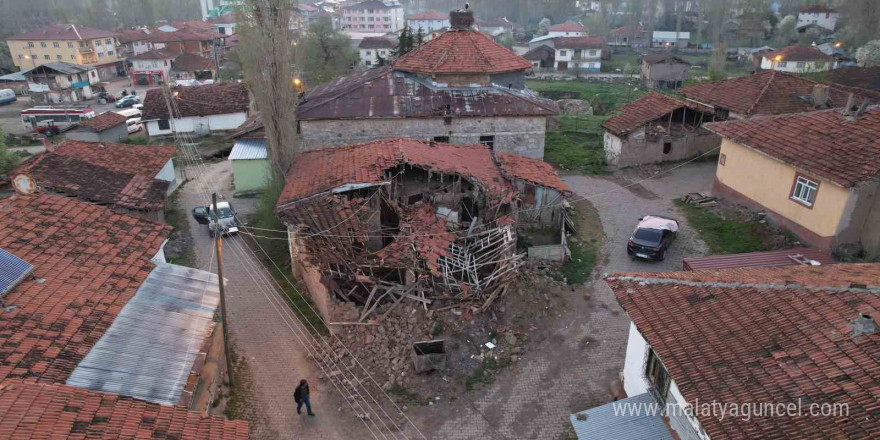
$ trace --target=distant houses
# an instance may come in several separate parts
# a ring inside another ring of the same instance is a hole
[[[760,53],[760,68],[766,70],[776,70],[793,73],[804,73],[824,71],[830,70],[835,68],[837,62],[835,58],[824,53],[815,47],[802,45],[794,45],[779,50],[771,51],[765,51]]]
[[[797,23],[796,27],[800,29],[812,25],[816,25],[831,31],[835,31],[837,22],[839,18],[839,12],[824,5],[813,5],[800,10],[797,16]]]
[[[668,89],[677,89],[683,86],[684,82],[688,79],[688,75],[691,63],[682,57],[668,52],[662,52],[657,54],[645,55],[642,59],[641,78],[643,83],[649,88]]]
[[[244,83],[218,83],[193,86],[180,86],[175,88],[172,96],[166,96],[163,89],[151,89],[147,91],[144,103],[142,122],[146,124],[148,136],[169,135],[175,133],[185,133],[198,136],[219,132],[228,132],[237,129],[247,119],[249,110],[249,93]]]

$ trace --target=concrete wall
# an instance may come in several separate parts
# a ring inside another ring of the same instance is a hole
[[[254,160],[231,160],[234,179],[235,191],[249,191],[261,189],[265,187],[268,177],[268,160],[264,159]]]
[[[850,190],[851,195],[841,217],[836,236],[836,243],[851,243],[860,242],[869,258],[880,256],[880,182],[871,182],[858,185]]]
[[[667,161],[676,161],[691,158],[707,152],[721,145],[721,138],[717,135],[704,130],[697,130],[689,133],[682,137],[671,138],[659,135],[654,141],[649,141],[643,129],[628,135],[623,139],[606,131],[605,138],[605,150],[607,162],[612,166],[623,167]],[[671,148],[668,154],[664,152],[664,146],[667,142],[671,144]]]
[[[642,79],[647,87],[657,88],[659,81],[679,81],[684,82],[688,77],[689,66],[682,63],[659,63],[651,65],[643,62],[642,73]]]
[[[219,131],[229,131],[238,128],[247,119],[247,115],[244,111],[239,113],[216,115],[212,115],[205,117],[189,117],[174,119],[173,123],[169,122],[169,129],[165,130],[160,129],[156,120],[146,122],[148,136],[167,135],[175,132],[198,133],[198,124],[207,124],[207,129],[212,132]]]
[[[346,145],[397,137],[407,137],[417,139],[430,139],[441,136],[448,136],[451,143],[478,143],[481,135],[495,135],[494,151],[518,154],[529,157],[542,159],[544,154],[546,118],[542,116],[532,117],[452,117],[448,126],[443,118],[371,119],[349,120],[305,120],[299,121],[301,133],[302,150],[307,151],[326,147]]]
[[[831,238],[837,234],[843,213],[851,196],[850,191],[826,180],[805,173],[801,173],[820,183],[812,208],[790,199],[792,188],[798,171],[791,166],[749,148],[724,139],[720,152],[725,158],[725,165],[719,165],[716,174],[717,182],[746,197],[762,207],[789,221],[798,225],[820,238]],[[815,241],[815,237],[800,236],[804,240]],[[814,243],[826,248],[829,243]]]
[[[785,60],[777,62],[767,57],[763,57],[761,63],[761,69],[768,70],[774,70],[792,73],[804,73],[824,71],[835,68],[836,62],[812,61],[799,62],[795,61],[785,61]]]
[[[87,128],[77,128],[64,133],[65,139],[94,142],[120,142],[128,138],[128,133],[126,124],[123,123],[99,133]]]

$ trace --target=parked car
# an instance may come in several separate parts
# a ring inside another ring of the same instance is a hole
[[[238,232],[238,228],[235,213],[231,205],[227,202],[217,202],[217,215],[219,222],[219,226],[215,225],[214,214],[211,205],[197,207],[193,209],[192,214],[195,220],[200,224],[204,224],[208,225],[210,235],[213,237],[218,230],[222,235],[226,235]]]
[[[115,108],[128,108],[133,106],[139,103],[139,97],[134,95],[128,95],[116,101]]]
[[[13,89],[0,89],[0,105],[10,104],[11,103],[17,101],[17,97]]]
[[[126,121],[128,133],[131,134],[140,131],[143,127],[141,123],[141,118],[131,118]]]
[[[648,260],[661,261],[665,259],[669,247],[676,237],[678,229],[678,223],[676,220],[659,216],[649,215],[641,218],[627,244],[627,253],[633,258],[639,258]]]
[[[113,95],[112,94],[105,91],[97,93],[97,98],[99,99],[103,99],[107,102],[116,102],[117,98]]]

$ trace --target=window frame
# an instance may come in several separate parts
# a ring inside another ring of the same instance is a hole
[[[655,396],[665,402],[668,397],[671,386],[672,379],[668,371],[653,349],[649,345],[645,363],[645,367],[643,371],[644,376]],[[662,384],[655,383],[659,379],[664,379]]]
[[[821,183],[818,179],[813,178],[804,174],[796,173],[792,185],[790,192],[789,199],[812,210],[815,205],[818,193]],[[805,199],[796,194],[798,191],[798,187],[802,180],[805,182],[802,184],[812,191],[810,195],[812,196],[810,200]],[[814,185],[814,187],[810,187],[810,183]]]
[[[495,136],[493,135],[481,135],[479,138],[479,143],[485,145],[490,148],[490,150],[494,151],[494,147],[496,140]]]
[[[171,120],[165,119],[161,119],[157,120],[157,125],[159,130],[171,130],[170,121]],[[163,122],[165,126],[163,129]]]

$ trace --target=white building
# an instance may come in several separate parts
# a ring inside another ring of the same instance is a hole
[[[404,9],[399,3],[390,1],[369,0],[364,2],[359,3],[342,8],[342,29],[358,32],[399,32],[404,26]]]
[[[831,31],[835,30],[837,21],[840,13],[823,5],[816,5],[802,9],[798,14],[796,27],[800,28],[811,24],[815,24]]]
[[[164,49],[157,49],[141,53],[128,58],[132,65],[130,73],[132,84],[141,86],[146,85],[157,85],[169,81],[172,61],[177,55]]]
[[[148,136],[169,135],[176,132],[187,133],[198,136],[235,130],[244,123],[248,116],[249,102],[248,91],[244,83],[219,83],[195,86],[176,87],[172,105],[173,114],[169,113],[163,90],[158,88],[148,90],[144,102],[142,121],[146,126]]]
[[[208,21],[212,24],[212,30],[222,35],[228,36],[235,34],[236,22],[235,13],[228,13]]]
[[[836,59],[824,53],[815,47],[802,45],[793,45],[777,51],[767,51],[762,54],[760,68],[766,70],[774,70],[792,73],[804,73],[824,71],[836,68]]]
[[[560,71],[569,71],[598,72],[601,67],[601,60],[602,50],[604,46],[604,40],[599,37],[557,37],[552,40],[555,51],[555,58],[554,69]]]
[[[44,96],[46,101],[54,103],[75,102],[92,98],[93,94],[91,85],[101,82],[95,66],[89,66],[63,62],[50,62],[20,73],[26,78],[29,91]],[[31,97],[40,101],[36,94]]]
[[[547,36],[552,38],[559,37],[577,37],[584,36],[584,30],[582,25],[574,22],[566,22],[561,24],[553,25],[549,27]]]
[[[389,63],[393,52],[397,45],[396,41],[382,37],[365,37],[360,43],[358,47],[360,56],[360,64],[362,67],[369,68],[380,65],[380,58]]]
[[[661,47],[669,49],[676,48],[686,48],[690,38],[690,32],[660,31],[654,31],[652,37],[652,47]]]
[[[427,34],[439,30],[450,27],[449,17],[448,13],[433,11],[423,11],[412,16],[407,19],[407,25],[412,29],[414,33],[421,29]]]

